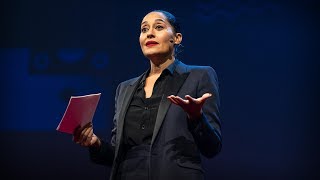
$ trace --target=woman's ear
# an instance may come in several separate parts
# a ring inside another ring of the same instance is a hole
[[[174,40],[174,44],[180,44],[182,41],[182,34],[180,33],[176,33],[175,36]]]

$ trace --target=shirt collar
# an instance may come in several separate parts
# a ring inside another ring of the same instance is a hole
[[[176,64],[177,60],[175,59],[173,63],[168,66],[165,70],[168,70],[171,74],[172,75],[173,74],[176,67]]]
[[[163,70],[160,76],[164,73],[169,72],[172,76],[176,68],[176,64],[178,61],[176,58],[173,63],[170,64],[167,68]],[[150,67],[143,76],[141,80],[141,82],[142,82],[144,83],[148,74],[150,73]]]

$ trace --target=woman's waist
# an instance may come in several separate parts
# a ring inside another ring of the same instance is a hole
[[[125,159],[129,159],[137,157],[145,156],[149,156],[150,152],[150,147],[152,147],[148,144],[140,144],[142,145],[137,145],[128,147],[125,154]]]

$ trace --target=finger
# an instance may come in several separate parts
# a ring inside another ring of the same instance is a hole
[[[93,134],[93,128],[91,128],[90,133],[89,131],[88,137],[92,138]]]
[[[210,93],[205,93],[205,95],[204,93],[202,97],[198,98],[201,103],[204,103],[206,100],[207,99],[213,95]]]
[[[83,142],[85,131],[88,129],[85,129],[87,128],[83,129],[79,137],[78,142],[81,144]]]
[[[90,135],[91,131],[93,131],[93,128],[89,128],[85,131],[84,135],[83,139],[84,138],[83,140],[84,142],[88,140],[87,139],[91,138]]]
[[[207,93],[203,94],[202,98],[205,98],[206,99],[212,96],[212,94],[210,93]]]
[[[74,136],[73,139],[75,142],[79,141],[79,140],[81,137],[82,131],[87,127],[88,127],[92,126],[92,122],[90,122],[85,125],[86,126],[81,127],[81,125],[78,125],[75,129],[73,133]]]
[[[79,140],[81,143],[85,141],[86,141],[88,133],[89,133],[92,128],[93,127],[86,127],[86,129],[85,127],[81,133]]]
[[[176,99],[176,96],[172,95],[169,97],[170,100],[177,105],[179,105],[179,103]]]
[[[89,144],[87,145],[90,145],[93,135],[93,128],[92,128],[89,133],[87,137],[89,138],[87,140]]]
[[[186,95],[185,97],[188,101],[189,99],[189,102],[196,102],[196,99],[192,98],[190,95]]]
[[[86,146],[90,145],[91,139],[93,139],[89,136],[84,136],[84,138],[82,142],[81,143],[82,146]]]
[[[84,141],[84,145],[87,146],[91,145],[91,143],[93,132],[93,128],[91,128],[87,136],[86,135],[86,140]]]
[[[172,98],[174,97],[168,97],[169,100],[173,103],[177,105],[179,105],[177,101]]]
[[[90,132],[93,131],[93,127],[91,126],[86,129],[88,130],[86,130],[84,135],[87,136],[89,136]]]
[[[101,140],[97,137],[99,136],[97,136],[93,133],[90,144],[91,145],[97,142],[98,141],[99,141]]]
[[[178,96],[175,96],[174,98],[179,104],[184,105],[189,104],[189,100],[185,100]]]

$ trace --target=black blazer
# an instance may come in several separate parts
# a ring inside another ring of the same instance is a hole
[[[217,76],[213,68],[206,66],[192,66],[183,64],[180,60],[175,60],[175,75],[173,80],[168,82],[168,87],[167,87],[160,103],[151,143],[150,156],[150,176],[152,180],[164,179],[169,180],[175,180],[180,177],[186,180],[203,179],[203,169],[201,165],[201,161],[200,154],[208,158],[214,157],[221,150],[221,125],[219,117],[219,97]],[[90,156],[93,162],[100,164],[112,166],[110,179],[114,180],[116,169],[120,162],[120,155],[122,152],[122,139],[124,120],[128,107],[138,83],[144,74],[137,77],[126,81],[119,84],[116,91],[115,104],[114,127],[112,131],[112,136],[111,143],[103,143],[102,147],[98,150],[90,149]],[[200,97],[207,92],[212,93],[211,97],[207,99],[202,109],[202,118],[197,121],[199,123],[189,123],[187,116],[181,107],[171,103],[166,97],[170,95],[177,95],[184,98],[185,94],[194,97]]]

